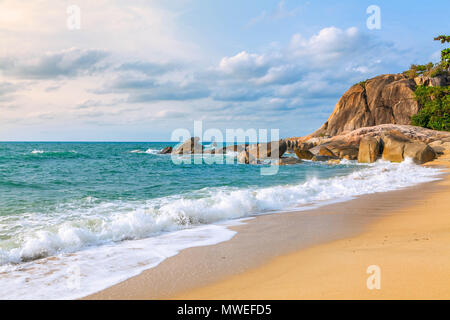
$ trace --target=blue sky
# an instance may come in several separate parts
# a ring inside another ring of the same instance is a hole
[[[203,128],[253,128],[280,129],[281,136],[301,136],[313,131],[326,121],[339,98],[352,84],[379,74],[402,72],[412,63],[437,62],[443,45],[432,40],[435,35],[449,33],[448,16],[448,1],[338,1],[221,1],[217,0],[127,1],[114,0],[32,1],[25,4],[10,0],[3,0],[0,6],[0,140],[79,141],[169,141],[172,131],[178,128],[192,128],[194,120],[203,120]],[[368,30],[366,8],[375,4],[381,9],[381,30]],[[67,29],[68,5],[77,5],[80,9],[80,29]]]

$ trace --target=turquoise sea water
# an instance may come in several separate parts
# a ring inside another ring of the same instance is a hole
[[[345,175],[356,168],[350,165],[334,167],[316,165],[294,166],[282,166],[277,175],[261,176],[259,166],[208,164],[199,165],[193,164],[175,165],[171,160],[170,155],[157,155],[157,151],[172,143],[1,143],[0,148],[0,216],[11,216],[32,213],[52,214],[59,208],[90,198],[96,203],[112,201],[139,201],[174,195],[188,194],[195,190],[224,186],[242,188],[254,186],[264,187],[303,181],[311,174],[319,178],[325,178],[334,175]]]
[[[211,226],[220,222],[267,212],[317,205],[329,201],[341,201],[360,194],[392,190],[432,179],[438,171],[415,166],[411,163],[362,165],[348,161],[340,165],[306,162],[290,166],[281,166],[275,175],[260,175],[261,166],[237,164],[174,164],[170,155],[156,154],[160,149],[175,143],[0,143],[0,287],[13,289],[20,293],[21,284],[10,280],[34,276],[36,285],[44,280],[45,268],[34,275],[22,271],[24,265],[31,266],[50,257],[59,257],[63,262],[66,257],[79,254],[78,262],[82,263],[82,255],[95,249],[98,266],[103,268],[108,265],[106,258],[103,262],[98,250],[117,250],[123,245],[147,239],[170,239],[172,234],[179,239],[179,232],[204,226],[203,231],[190,238],[191,242],[210,237],[212,242],[226,239],[228,235]],[[99,284],[66,296],[78,296],[112,283],[118,276],[113,271]],[[61,296],[61,286],[54,285],[42,297]],[[121,279],[133,273],[133,265],[126,264],[120,271]],[[191,245],[185,241],[176,250],[162,249],[172,252]],[[59,275],[57,266],[52,266],[54,275]],[[10,297],[4,292],[0,290],[0,297]],[[136,264],[142,265],[142,261],[136,258]],[[234,158],[234,153],[226,156]]]

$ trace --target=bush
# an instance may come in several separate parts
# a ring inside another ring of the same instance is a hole
[[[440,87],[434,87],[418,86],[415,92],[415,98],[422,107],[422,108],[416,115],[412,116],[411,121],[413,125],[419,126],[435,130],[450,131],[450,86]]]
[[[423,65],[419,65],[411,64],[410,69],[402,73],[407,77],[412,79],[418,76],[423,75],[428,75],[432,74],[435,69],[439,67],[439,65],[435,65],[431,62],[427,63],[429,64]]]

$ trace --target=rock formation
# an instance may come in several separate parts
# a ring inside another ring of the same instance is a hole
[[[203,153],[204,146],[199,143],[200,139],[199,137],[193,137],[187,140],[174,150],[173,149],[173,153],[178,155],[187,154],[194,154]]]
[[[294,151],[298,159],[302,160],[303,159],[310,160],[315,156],[310,151],[305,149],[295,148]]]
[[[425,143],[420,141],[416,141],[412,140],[398,132],[394,131],[384,134],[382,138],[384,147],[383,148],[382,158],[389,161],[394,162],[402,162],[406,157],[412,158],[415,163],[421,164],[432,160],[436,158],[436,154],[432,148]]]
[[[162,149],[159,153],[160,154],[168,154],[172,153],[173,149],[173,148],[169,146],[170,147],[166,147]]]
[[[368,127],[384,124],[392,124],[409,125],[411,117],[419,111],[420,107],[414,97],[414,91],[418,85],[427,85],[431,86],[442,85],[448,85],[449,80],[446,76],[441,76],[433,78],[421,77],[414,79],[410,79],[402,74],[387,74],[376,77],[354,85],[341,97],[334,109],[327,122],[319,129],[310,136],[316,137],[340,135],[359,128]]]
[[[239,153],[237,158],[239,163],[253,164],[257,164],[264,160],[275,160],[280,159],[287,150],[287,141],[281,140],[277,142],[260,143],[249,145],[247,148]]]
[[[368,136],[361,139],[359,147],[358,158],[358,162],[363,163],[371,163],[376,161],[379,157],[381,153],[381,140],[370,136]]]

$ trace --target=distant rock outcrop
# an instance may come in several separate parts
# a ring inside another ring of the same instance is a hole
[[[172,153],[173,149],[171,146],[169,146],[164,148],[158,153],[161,154],[168,154]]]
[[[204,146],[203,145],[199,143],[200,139],[199,137],[193,137],[187,140],[181,145],[171,152],[177,155],[188,154],[199,154],[203,153]]]
[[[258,164],[262,160],[276,160],[280,159],[287,150],[287,141],[281,140],[276,142],[261,143],[249,145],[246,149],[242,151],[238,154],[237,158],[239,163],[254,164]]]

